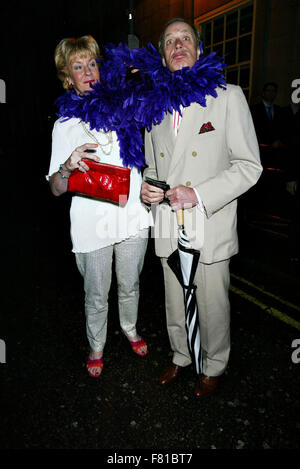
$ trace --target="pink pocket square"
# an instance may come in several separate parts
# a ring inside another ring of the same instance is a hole
[[[200,134],[215,130],[215,129],[212,125],[210,121],[202,125],[200,130],[199,133]]]

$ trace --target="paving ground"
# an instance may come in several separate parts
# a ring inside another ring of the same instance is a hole
[[[160,266],[150,242],[141,279],[139,330],[148,343],[149,353],[145,359],[135,356],[119,330],[114,281],[111,292],[107,343],[105,348],[103,373],[99,381],[89,378],[85,369],[88,347],[85,335],[82,283],[71,254],[68,227],[68,201],[52,197],[42,182],[37,188],[33,203],[25,197],[18,198],[9,210],[8,217],[11,230],[3,247],[5,276],[2,284],[4,293],[0,337],[6,343],[6,363],[0,364],[1,391],[0,449],[89,449],[138,451],[144,449],[189,452],[206,449],[299,449],[300,418],[299,413],[300,365],[292,362],[292,341],[300,338],[300,331],[276,319],[245,299],[231,293],[232,315],[232,349],[229,367],[223,377],[219,392],[204,401],[193,398],[194,370],[189,366],[171,387],[164,389],[157,384],[157,379],[163,368],[171,359],[165,324],[164,299]],[[242,242],[240,255],[231,264],[237,275],[248,275],[251,280],[264,281],[268,288],[272,285],[281,296],[290,292],[292,301],[299,300],[299,269],[288,265],[284,259],[286,241],[270,240],[255,232],[251,237],[254,243],[261,243],[260,254],[255,258],[255,249],[245,249],[249,242]],[[272,254],[272,241],[277,247],[282,262],[280,267]]]

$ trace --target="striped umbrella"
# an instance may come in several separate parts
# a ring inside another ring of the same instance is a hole
[[[202,359],[200,335],[200,331],[196,298],[196,286],[194,283],[194,279],[200,256],[200,252],[192,248],[184,229],[184,221],[183,210],[177,210],[178,230],[178,249],[171,254],[168,259],[168,264],[177,277],[184,290],[186,326],[189,350],[195,366],[197,374],[202,373]]]

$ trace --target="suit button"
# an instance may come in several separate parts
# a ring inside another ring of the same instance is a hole
[[[162,151],[160,154],[161,157],[164,157],[164,153]]]
[[[187,181],[186,184],[187,187],[191,186],[191,182],[189,181]]]
[[[195,151],[193,151],[192,154],[193,157],[196,157],[197,156],[197,152]]]

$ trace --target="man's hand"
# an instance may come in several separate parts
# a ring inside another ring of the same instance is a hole
[[[183,185],[179,185],[171,189],[166,192],[166,196],[169,200],[171,206],[174,211],[179,209],[190,208],[198,204],[198,200],[194,190]]]
[[[144,203],[149,204],[160,203],[164,198],[164,194],[163,190],[155,186],[151,185],[147,183],[143,183],[141,189],[141,198]]]

